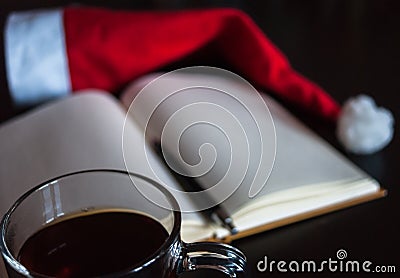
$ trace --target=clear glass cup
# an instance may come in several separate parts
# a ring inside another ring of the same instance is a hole
[[[18,255],[25,241],[45,226],[68,215],[90,213],[96,210],[113,209],[133,211],[150,217],[160,223],[168,233],[167,239],[154,254],[147,258],[145,262],[117,272],[99,277],[177,277],[184,272],[203,268],[219,270],[231,277],[243,276],[245,269],[246,259],[242,252],[229,245],[211,242],[186,243],[182,241],[180,236],[181,218],[177,202],[174,198],[163,186],[148,178],[137,174],[116,170],[87,170],[62,176],[39,185],[29,191],[19,198],[2,219],[0,228],[1,236],[0,245],[2,257],[5,263],[9,277],[46,277],[30,270],[17,260]],[[168,207],[175,208],[172,210],[163,208],[147,200],[133,184],[146,188],[155,196]]]

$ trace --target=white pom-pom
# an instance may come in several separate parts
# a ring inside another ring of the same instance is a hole
[[[390,111],[381,107],[377,107],[374,101],[371,97],[364,95],[359,95],[359,96],[349,99],[344,105],[338,119],[337,128],[337,135],[338,139],[348,151],[359,154],[370,154],[379,150],[386,146],[391,140],[393,136],[393,130],[394,120]]]

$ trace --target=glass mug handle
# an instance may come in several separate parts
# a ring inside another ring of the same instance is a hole
[[[198,242],[194,243],[183,243],[183,253],[182,272],[191,271],[199,269],[212,269],[220,271],[226,274],[230,277],[240,277],[244,275],[246,264],[246,258],[244,254],[236,248],[226,244],[213,242]]]

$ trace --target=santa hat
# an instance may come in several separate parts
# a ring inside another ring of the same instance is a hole
[[[13,13],[8,17],[5,28],[5,52],[7,77],[10,91],[14,102],[19,105],[32,104],[56,97],[64,96],[72,92],[88,88],[96,88],[114,92],[134,79],[146,73],[158,70],[193,54],[206,46],[219,55],[233,67],[235,71],[261,88],[270,90],[281,98],[329,121],[338,122],[342,129],[337,133],[347,149],[360,153],[368,153],[378,150],[391,140],[393,119],[388,111],[376,110],[371,99],[361,98],[361,109],[355,100],[344,109],[320,87],[292,69],[286,58],[266,37],[263,33],[245,13],[232,9],[222,9],[156,12],[117,11],[95,8],[79,7],[54,10],[33,11]],[[374,142],[359,142],[359,136],[372,137]],[[362,124],[354,128],[352,118],[357,118]],[[341,120],[337,119],[342,110],[348,112]],[[376,122],[377,118],[383,120],[383,124]],[[360,117],[367,112],[367,119]]]

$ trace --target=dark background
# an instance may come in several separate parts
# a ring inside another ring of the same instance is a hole
[[[377,103],[390,109],[398,121],[400,114],[400,1],[364,0],[322,0],[292,1],[288,0],[244,1],[169,1],[165,0],[151,1],[132,1],[83,1],[79,3],[107,7],[137,9],[176,9],[230,6],[241,9],[248,13],[274,43],[286,54],[294,68],[320,85],[341,103],[353,95],[365,93],[374,97]],[[256,269],[257,262],[267,255],[269,259],[291,261],[335,259],[337,250],[346,249],[349,260],[369,260],[375,265],[395,265],[398,277],[400,272],[400,257],[399,253],[400,241],[400,201],[399,164],[400,148],[398,131],[400,125],[396,122],[395,135],[391,144],[382,151],[368,156],[358,156],[345,153],[348,157],[380,182],[390,192],[386,198],[280,228],[244,239],[232,243],[247,254],[249,265],[249,277],[280,277],[284,276],[299,277],[299,273],[286,274],[275,272],[258,273]],[[0,51],[0,123],[21,112],[13,108],[9,98],[5,76],[3,48],[3,38],[1,38]],[[0,24],[3,29],[6,14],[12,10],[45,7],[55,7],[71,3],[71,1],[17,1],[3,0],[0,6]],[[298,116],[318,133],[343,152],[335,139],[333,127],[301,111],[295,111]],[[361,277],[374,275],[334,273],[325,272],[314,275],[320,277],[348,277],[352,276]],[[196,274],[186,274],[182,277],[226,277],[211,271],[202,271]],[[377,277],[387,277],[389,274],[376,274]],[[304,277],[313,276],[305,272]]]

